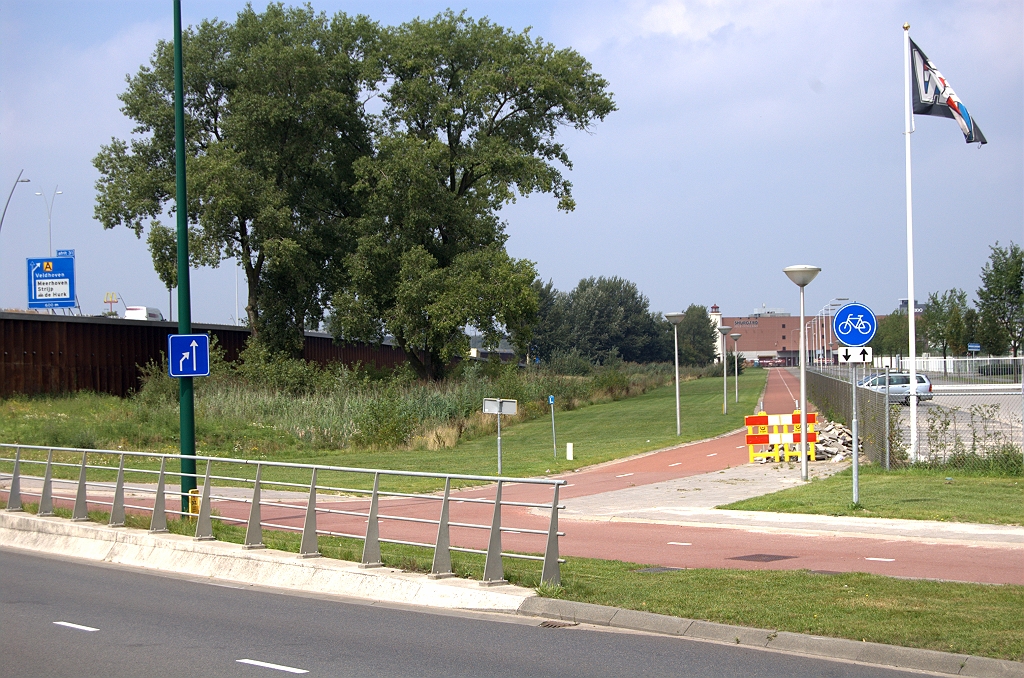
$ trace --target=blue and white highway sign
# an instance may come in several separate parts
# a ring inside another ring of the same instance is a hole
[[[43,258],[27,258],[28,286],[28,307],[31,309],[76,308],[75,261],[73,255]]]
[[[549,405],[553,405],[555,400],[554,396],[553,395],[549,395],[548,399]]]
[[[833,329],[837,338],[846,346],[855,347],[863,346],[872,340],[877,328],[877,323],[873,312],[865,305],[854,302],[841,307],[833,318]]]
[[[981,347],[980,343],[968,343],[967,348],[968,352],[974,352],[976,353],[981,351]]]
[[[175,378],[208,376],[210,372],[209,345],[209,336],[205,334],[191,334],[187,335],[168,335],[168,364],[169,376]]]

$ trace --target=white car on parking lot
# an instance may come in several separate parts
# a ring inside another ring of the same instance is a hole
[[[889,401],[909,405],[910,383],[910,374],[903,372],[892,372],[888,374],[889,382]],[[917,373],[917,394],[920,401],[930,400],[933,398],[932,385],[926,374]],[[860,386],[882,393],[886,392],[886,374],[871,376],[861,381]]]

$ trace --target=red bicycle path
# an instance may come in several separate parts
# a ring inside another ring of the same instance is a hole
[[[561,556],[620,560],[659,567],[761,570],[808,570],[818,572],[865,572],[899,577],[1024,585],[1024,548],[978,543],[943,543],[887,537],[857,537],[835,533],[791,534],[760,527],[679,524],[638,520],[615,520],[561,517],[558,526],[565,533],[559,544]],[[711,472],[749,463],[742,430],[721,437],[612,462],[554,477],[567,481],[559,490],[559,502],[571,504],[571,499]],[[503,550],[527,553],[543,553],[545,535],[515,532],[515,528],[546,531],[549,525],[549,510],[504,505],[506,501],[551,505],[552,486],[503,483],[502,508]],[[485,550],[494,506],[472,500],[493,500],[496,485],[451,491],[450,514],[452,546]],[[440,511],[439,496],[430,499],[405,497],[380,497],[380,538],[433,544],[436,525],[392,520],[389,515],[437,521]],[[369,502],[363,499],[332,500],[323,496],[318,499],[317,530],[360,536],[365,535]],[[763,404],[768,413],[791,413],[799,381],[785,369],[770,369]],[[304,499],[289,506],[262,505],[262,521],[301,529],[305,514]],[[250,511],[248,503],[220,500],[213,503],[220,516],[244,520]],[[363,515],[346,515],[330,511],[345,511]],[[480,527],[462,527],[455,523],[472,524]]]

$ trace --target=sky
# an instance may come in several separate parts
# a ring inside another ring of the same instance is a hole
[[[587,276],[619,276],[635,282],[657,312],[717,303],[726,316],[746,315],[764,306],[798,313],[798,290],[781,271],[790,264],[815,264],[823,271],[806,289],[808,315],[842,296],[887,314],[907,295],[907,265],[902,24],[949,81],[990,142],[984,148],[966,144],[954,120],[918,115],[912,137],[916,298],[956,287],[973,296],[992,244],[1024,241],[1024,2],[711,0],[598,1],[354,2],[315,0],[316,11],[363,14],[390,26],[451,8],[484,18],[581,53],[608,82],[618,110],[587,132],[565,131],[561,136],[573,163],[575,212],[561,213],[550,195],[524,197],[503,210],[510,255],[535,261],[540,276],[566,292]],[[147,63],[159,39],[172,39],[172,0],[95,1],[0,0],[0,200],[5,200],[21,169],[30,182],[16,185],[0,233],[0,308],[27,307],[25,259],[48,253],[47,203],[55,190],[50,222],[54,249],[76,249],[78,294],[85,314],[100,314],[105,293],[116,292],[130,305],[149,305],[168,313],[168,294],[154,273],[146,244],[125,227],[105,231],[93,215],[97,174],[91,162],[104,143],[132,135],[132,123],[119,110],[125,79]],[[231,324],[244,312],[244,285],[231,260],[217,268],[192,272],[192,321]],[[244,2],[182,0],[186,26],[210,17],[231,21]]]

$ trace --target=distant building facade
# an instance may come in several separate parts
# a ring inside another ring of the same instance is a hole
[[[737,317],[724,316],[717,305],[712,305],[709,314],[715,327],[730,326],[729,334],[736,333],[740,334],[737,344],[738,352],[743,359],[749,362],[776,363],[787,366],[799,365],[799,318],[792,316],[783,309],[763,307],[747,316]],[[716,349],[716,359],[721,360],[721,340]],[[730,353],[733,349],[733,340],[729,337],[727,347]]]

